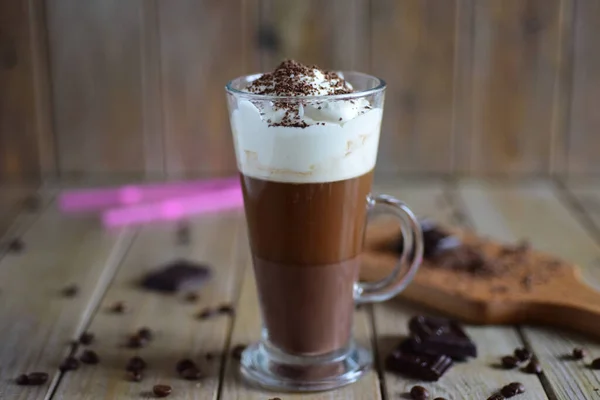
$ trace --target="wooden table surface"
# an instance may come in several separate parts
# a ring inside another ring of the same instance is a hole
[[[376,368],[357,383],[336,391],[301,395],[263,392],[244,385],[238,377],[238,363],[227,355],[205,362],[204,353],[228,354],[234,345],[258,340],[260,324],[258,307],[242,212],[194,218],[191,224],[191,243],[183,246],[175,241],[176,224],[105,231],[95,217],[66,217],[57,210],[54,189],[41,190],[44,205],[39,212],[22,212],[2,241],[21,236],[26,246],[22,253],[0,252],[0,399],[132,399],[153,398],[149,392],[154,384],[163,383],[174,387],[170,399],[371,399],[399,399],[417,382]],[[448,224],[472,227],[482,234],[506,241],[528,238],[535,248],[553,253],[580,265],[590,285],[600,286],[600,185],[586,182],[567,184],[556,181],[429,180],[392,180],[377,186],[377,191],[398,195],[418,213]],[[468,332],[478,344],[479,358],[457,365],[438,382],[424,384],[434,395],[454,399],[485,399],[504,384],[518,380],[526,385],[528,391],[516,399],[600,399],[600,372],[587,368],[592,356],[600,358],[600,343],[574,333],[530,326],[487,327],[467,326]],[[144,272],[178,256],[208,263],[214,268],[215,278],[202,290],[198,303],[186,303],[181,297],[158,295],[138,290],[133,283]],[[357,310],[354,329],[358,340],[372,348],[379,362],[407,330],[406,324],[411,315],[428,311],[399,299]],[[90,347],[100,355],[100,364],[61,374],[57,367],[70,352],[69,342],[87,330],[98,338]],[[492,367],[500,357],[526,345],[538,356],[545,371],[540,377]],[[173,365],[183,356],[198,359],[208,376],[198,383],[178,379]],[[157,336],[148,347],[138,350],[123,349],[124,338],[143,325],[152,328]],[[124,365],[134,353],[147,359],[149,366],[143,382],[134,383],[124,380]],[[46,385],[37,387],[16,386],[13,379],[21,373],[34,371],[47,371],[52,378]],[[232,302],[236,308],[235,316],[225,315],[201,321],[194,317],[200,309]],[[566,361],[563,356],[576,347],[584,347],[589,353],[584,362]],[[122,316],[107,311],[116,301],[125,301],[131,310]],[[59,290],[71,283],[80,287],[77,297],[63,298]]]

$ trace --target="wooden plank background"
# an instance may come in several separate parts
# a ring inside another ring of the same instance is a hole
[[[0,178],[34,181],[47,177],[128,174],[135,177],[170,177],[231,174],[236,170],[222,85],[236,75],[271,69],[281,58],[290,57],[329,68],[357,69],[382,76],[389,82],[378,169],[381,174],[409,173],[531,176],[557,175],[564,176],[600,174],[599,114],[595,108],[600,99],[600,61],[595,40],[600,28],[600,6],[596,0],[310,0],[143,0],[117,1],[35,0],[18,2],[0,1]]]

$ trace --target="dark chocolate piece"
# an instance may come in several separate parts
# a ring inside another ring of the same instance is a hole
[[[477,350],[475,344],[467,335],[457,322],[448,319],[420,316],[415,316],[409,322],[409,329],[412,335],[414,351],[435,354],[443,354],[456,359],[463,359],[467,357],[477,357]]]
[[[543,371],[539,361],[532,359],[527,365],[524,369],[524,372],[534,374],[541,374]]]
[[[429,392],[424,387],[420,386],[415,386],[411,388],[410,393],[412,399],[417,400],[425,400],[429,399]]]
[[[512,369],[516,368],[519,364],[519,361],[516,357],[512,356],[503,356],[501,360],[502,367],[506,369]]]
[[[174,261],[155,271],[148,273],[143,279],[141,284],[146,289],[164,292],[174,292],[182,290],[192,290],[196,289],[206,282],[211,277],[211,271],[207,266],[182,259]]]
[[[585,351],[581,348],[574,348],[572,352],[572,358],[575,360],[579,360],[583,359],[585,355]]]
[[[153,385],[153,392],[156,397],[161,398],[168,397],[172,392],[172,387],[168,385],[157,384],[159,385]]]
[[[514,355],[518,360],[522,361],[526,361],[530,359],[531,357],[531,352],[525,348],[518,348],[514,350]]]
[[[453,364],[452,359],[445,355],[420,354],[418,353],[402,351],[399,347],[386,358],[386,368],[391,371],[398,372],[421,380],[430,381],[437,381]]]

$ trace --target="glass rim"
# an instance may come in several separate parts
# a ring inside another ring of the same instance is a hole
[[[248,80],[252,81],[263,75],[265,73],[258,73],[240,76],[233,79],[228,82],[225,87],[226,92],[236,96],[252,98],[254,100],[275,100],[280,101],[287,100],[291,101],[324,100],[340,100],[353,99],[378,93],[384,91],[387,85],[385,81],[378,77],[364,73],[355,71],[334,71],[337,72],[341,72],[342,74],[349,73],[375,79],[377,81],[377,85],[370,89],[362,90],[344,94],[330,95],[298,96],[293,96],[287,95],[283,96],[258,94],[240,90],[233,87],[233,83],[241,79],[247,78]]]

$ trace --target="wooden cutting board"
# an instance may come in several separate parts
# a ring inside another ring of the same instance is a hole
[[[556,258],[531,249],[514,257],[514,266],[510,267],[509,272],[500,276],[475,276],[464,271],[457,271],[439,267],[428,261],[424,261],[414,280],[400,296],[406,298],[467,322],[482,324],[540,324],[570,328],[600,338],[600,292],[594,290],[582,281],[578,267]],[[360,279],[367,281],[379,279],[390,273],[399,256],[392,250],[400,235],[396,224],[379,223],[370,225],[367,235]],[[466,246],[478,246],[488,259],[493,260],[507,251],[504,244],[481,238],[466,230],[447,230],[460,238]]]

